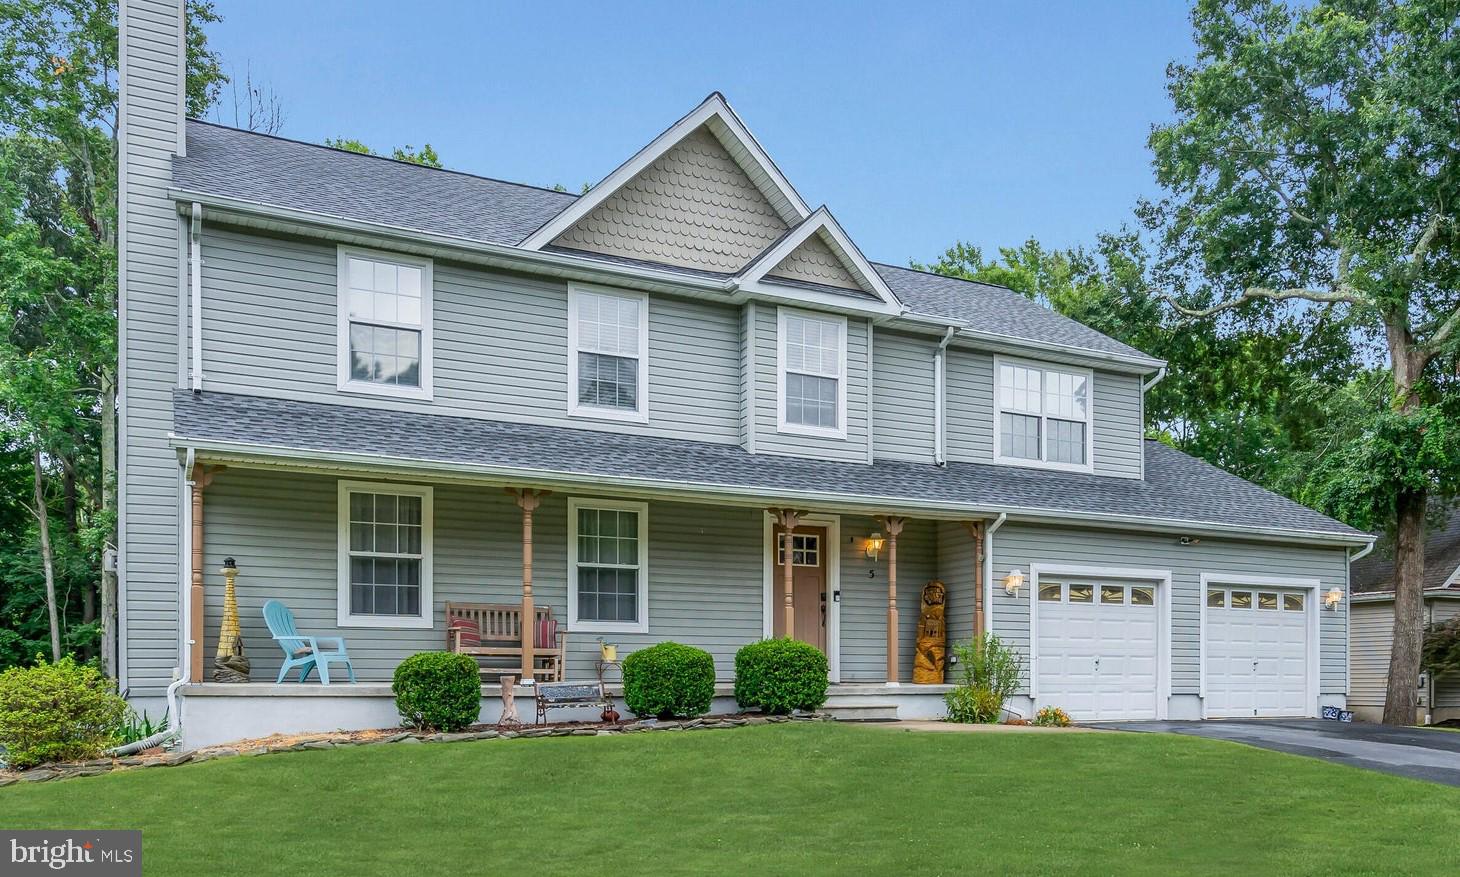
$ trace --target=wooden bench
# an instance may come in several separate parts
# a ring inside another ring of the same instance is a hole
[[[461,603],[446,602],[445,607],[448,651],[501,661],[515,657],[520,668],[522,653],[522,608],[520,604]],[[551,682],[563,680],[567,633],[563,625],[558,625],[553,643],[546,646],[536,642],[533,671],[535,679]],[[475,623],[480,633],[480,644],[474,647],[461,644],[461,630],[451,628],[452,619],[465,619]],[[552,620],[551,607],[535,607],[535,615],[538,621]],[[483,666],[482,675],[496,675],[501,667]]]
[[[561,682],[541,683],[535,686],[536,714],[536,724],[543,724],[546,720],[547,710],[557,708],[594,707],[605,711],[611,704],[602,682],[593,682]]]

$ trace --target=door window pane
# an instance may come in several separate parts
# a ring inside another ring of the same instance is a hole
[[[1249,609],[1252,605],[1252,593],[1244,591],[1231,591],[1231,608],[1238,609]]]
[[[1104,604],[1124,604],[1125,600],[1125,587],[1116,585],[1102,585],[1100,589],[1100,602]]]
[[[1060,602],[1062,597],[1062,585],[1058,584],[1046,584],[1040,586],[1039,595],[1039,600],[1045,602]]]
[[[1092,603],[1094,598],[1094,586],[1087,584],[1070,584],[1068,588],[1069,602],[1074,603]]]
[[[1130,604],[1136,606],[1150,606],[1154,605],[1154,590],[1149,587],[1132,587],[1130,590]]]
[[[1258,593],[1258,608],[1262,610],[1278,610],[1278,595],[1275,593]]]
[[[1304,595],[1301,593],[1287,593],[1283,595],[1283,607],[1285,611],[1302,611],[1304,608]]]
[[[1226,594],[1225,590],[1213,589],[1207,591],[1207,606],[1213,608],[1225,608],[1225,600]]]

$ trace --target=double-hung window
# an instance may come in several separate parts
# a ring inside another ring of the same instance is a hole
[[[1088,371],[1058,369],[1006,361],[996,361],[996,457],[1001,462],[1085,471],[1091,471],[1092,435],[1091,375]]]
[[[779,427],[780,431],[845,438],[846,433],[846,373],[847,323],[845,318],[812,314],[781,308],[778,318]]]
[[[432,627],[432,491],[431,487],[340,481],[338,488],[339,529],[338,540],[338,625],[350,627],[423,628]]]
[[[606,500],[570,499],[569,504],[569,626],[574,630],[648,633],[647,505],[643,503]]]
[[[574,285],[569,288],[569,413],[576,416],[608,418],[643,422],[647,420],[647,335],[648,300],[646,296],[589,289]]]
[[[338,332],[338,385],[341,390],[430,399],[432,346],[431,313],[432,269],[430,261],[340,246],[338,256],[339,319]]]

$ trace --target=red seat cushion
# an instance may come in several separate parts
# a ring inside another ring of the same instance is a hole
[[[557,645],[556,637],[557,629],[557,620],[550,618],[541,618],[537,620],[535,640],[535,648],[542,649],[554,649]]]
[[[458,632],[453,634],[453,642],[460,647],[479,647],[481,642],[480,627],[474,620],[459,617],[451,619],[448,625],[448,630],[452,632]]]

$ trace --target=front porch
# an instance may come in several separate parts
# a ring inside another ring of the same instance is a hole
[[[943,581],[948,643],[968,640],[981,622],[983,564],[975,561],[979,523],[837,512],[833,509],[796,510],[604,495],[593,485],[549,493],[529,488],[332,475],[232,466],[200,468],[193,480],[190,561],[189,723],[202,712],[226,714],[234,721],[283,722],[290,710],[311,714],[328,702],[332,728],[347,719],[394,722],[388,684],[396,664],[413,653],[446,648],[446,603],[508,603],[548,608],[567,631],[565,678],[595,679],[601,640],[618,645],[621,657],[643,646],[670,639],[705,649],[714,657],[721,688],[715,708],[731,710],[734,653],[741,645],[784,632],[816,643],[828,653],[834,698],[915,698],[904,717],[931,715],[941,709],[942,686],[913,686],[921,589],[932,580]],[[300,632],[345,638],[359,684],[274,683],[283,656],[264,624],[260,607],[269,599],[281,600],[295,614]],[[386,593],[396,614],[363,613],[360,561],[386,552],[359,552],[360,498],[351,493],[422,497],[412,511],[399,504],[378,524],[400,538],[418,562],[397,578],[368,577],[369,598],[378,604]],[[251,665],[248,683],[214,684],[212,670],[222,631],[224,559],[234,558],[240,636]],[[774,539],[788,522],[799,537],[791,557],[774,556]],[[493,666],[531,666],[535,644],[527,638],[519,655]],[[497,706],[497,686],[483,685],[485,720]],[[255,710],[210,707],[222,697],[249,701]],[[808,553],[807,533],[822,539]],[[814,560],[811,585],[805,582],[808,560]]]
[[[189,750],[275,734],[318,733],[397,727],[399,720],[389,682],[362,682],[354,684],[313,685],[258,683],[227,684],[201,683],[185,685],[181,690],[184,711],[183,750]],[[839,708],[894,707],[898,719],[935,719],[944,716],[942,697],[951,685],[895,686],[845,683],[831,685],[827,707],[834,712]],[[481,723],[496,723],[501,713],[500,686],[493,684],[482,685]],[[725,715],[737,712],[731,682],[718,683],[710,715]],[[552,721],[598,721],[597,711],[564,709],[555,712]],[[607,688],[622,709],[622,685],[608,684]],[[518,687],[519,713],[523,713],[524,688]],[[529,722],[531,710],[529,703],[526,711]]]

